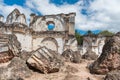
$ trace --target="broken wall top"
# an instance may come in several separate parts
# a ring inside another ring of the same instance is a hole
[[[7,17],[6,22],[7,24],[11,24],[15,22],[17,22],[23,24],[28,24],[26,22],[26,18],[24,14],[21,14],[19,10],[18,9],[14,9]]]
[[[31,14],[30,22],[29,27],[26,22],[26,18],[24,14],[21,14],[19,10],[18,9],[14,9],[7,17],[5,24],[2,20],[3,20],[3,16],[0,16],[0,22],[1,20],[4,24],[4,26],[2,24],[2,28],[3,27],[7,26],[6,25],[10,27],[10,26],[13,27],[15,25],[17,25],[17,27],[24,27],[22,28],[27,27],[29,29],[33,29],[33,31],[37,32],[52,31],[56,31],[60,32],[59,31],[63,32],[63,31],[68,33],[68,35],[74,35],[75,33],[75,28],[74,30],[75,24],[75,15],[77,14],[73,13],[65,14],[61,13],[63,14],[52,15],[38,16],[34,14]],[[51,24],[55,27],[51,30],[48,28],[48,25],[52,25]]]
[[[4,18],[4,16],[0,14],[0,21],[3,22]]]
[[[31,27],[34,31],[65,31],[69,33],[67,34],[74,35],[75,33],[75,29],[74,31],[75,23],[75,15],[77,14],[73,13],[68,13],[70,14],[62,14],[52,15],[38,16],[34,15],[36,14],[31,14],[30,25],[30,29]],[[50,24],[54,25],[54,28],[51,30],[49,30],[48,25],[49,27],[49,23]]]

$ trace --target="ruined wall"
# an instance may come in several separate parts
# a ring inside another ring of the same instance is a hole
[[[102,49],[105,43],[106,37],[102,36],[85,36],[83,39],[83,45],[81,53],[82,51],[82,55],[86,53],[86,52],[90,50],[94,52],[98,55],[100,55],[102,53]]]
[[[20,50],[32,51],[32,36],[28,34],[15,33],[14,33],[17,37],[18,41],[21,43],[21,47],[22,49]]]
[[[58,38],[51,37],[51,38],[50,37],[38,37],[38,38],[33,38],[32,42],[33,41],[32,43],[34,43],[32,44],[33,45],[33,50],[35,50],[38,49],[40,46],[46,46],[48,49],[54,50],[58,52],[61,54],[63,52],[63,47],[64,45],[63,44],[64,43],[61,37]],[[54,40],[50,40],[50,39],[53,38]],[[55,40],[55,41],[54,41]]]
[[[18,9],[14,9],[7,17],[6,22],[7,24],[11,24],[15,22],[19,23],[27,25],[26,24],[26,19],[25,15],[20,13]]]
[[[77,42],[74,36],[75,32],[74,28],[75,22],[75,13],[63,14],[52,15],[38,16],[34,15],[36,14],[31,14],[30,22],[29,27],[26,23],[26,18],[24,14],[21,14],[19,10],[17,9],[15,9],[8,15],[5,23],[1,22],[0,23],[0,33],[3,34],[15,34],[17,38],[21,45],[22,50],[30,51],[35,50],[42,46],[46,46],[48,48],[56,51],[62,54],[62,53],[66,47],[67,46],[69,46],[69,49],[72,49],[73,51],[77,51]],[[51,25],[52,23],[53,28],[51,29],[49,29],[49,25]],[[0,16],[0,20],[2,20],[2,18],[4,17]]]
[[[38,18],[35,23],[30,27],[32,27],[34,31],[48,31],[49,29],[48,30],[48,25],[49,23],[53,23],[55,25],[55,29],[54,27],[53,31],[65,31],[65,25],[61,23],[64,23],[62,22],[58,19],[51,16],[52,17],[44,17],[46,18],[42,17]]]
[[[49,31],[48,26],[48,25],[52,23],[55,27],[54,28],[52,31],[67,31],[69,35],[74,35],[75,31],[74,27],[75,23],[75,13],[72,13],[68,14],[63,14],[53,15],[39,16],[34,15],[36,14],[32,15],[31,14],[30,27],[35,31]]]
[[[77,14],[71,13],[69,16],[69,35],[74,35],[75,33],[75,15]]]
[[[0,15],[0,21],[3,22],[4,18],[4,16],[2,15]]]
[[[65,42],[64,51],[68,49],[71,49],[73,51],[78,51],[77,41],[76,38],[69,38],[67,42]]]

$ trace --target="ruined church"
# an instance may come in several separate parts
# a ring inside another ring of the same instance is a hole
[[[26,22],[26,18],[24,14],[21,14],[19,10],[18,9],[14,9],[7,17],[6,22],[2,21],[4,20],[4,18],[1,14],[0,17],[0,48],[1,46],[0,52],[2,52],[7,51],[12,49],[12,51],[16,53],[24,50],[29,52],[37,49],[42,46],[45,46],[50,49],[56,51],[61,54],[61,53],[67,49],[72,49],[70,50],[76,51],[78,50],[77,45],[77,41],[74,35],[75,35],[75,29],[74,31],[75,23],[75,13],[63,14],[52,15],[38,16],[34,14],[31,14],[30,17],[30,21],[29,26]],[[14,36],[14,38],[12,37],[10,36]]]

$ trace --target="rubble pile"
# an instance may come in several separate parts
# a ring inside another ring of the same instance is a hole
[[[80,53],[76,51],[72,51],[71,49],[69,49],[65,50],[62,54],[62,55],[65,59],[65,61],[77,63],[80,63],[81,61],[81,57]]]
[[[98,57],[98,55],[94,52],[90,50],[91,51],[87,51],[82,57],[83,59],[92,60],[96,60]]]

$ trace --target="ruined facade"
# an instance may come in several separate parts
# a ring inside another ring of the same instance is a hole
[[[82,55],[86,53],[87,51],[91,51],[97,53],[95,54],[100,55],[102,52],[103,47],[107,39],[109,39],[111,36],[95,35],[93,34],[91,35],[87,35],[83,36],[83,45],[81,47],[80,51]]]
[[[0,34],[9,34],[7,35],[14,34],[16,36],[18,41],[20,42],[21,46],[21,51],[23,50],[28,51],[32,51],[37,49],[42,46],[45,46],[50,49],[59,52],[61,54],[64,50],[68,49],[72,49],[73,51],[77,51],[77,42],[74,36],[75,32],[74,28],[75,22],[75,13],[63,14],[54,15],[38,16],[34,14],[32,14],[31,13],[30,18],[31,16],[30,21],[29,27],[26,22],[26,18],[24,14],[21,14],[19,10],[16,9],[10,13],[7,17],[6,22],[3,22],[3,16],[0,16]],[[49,29],[49,25],[51,25],[54,27],[51,29]]]

